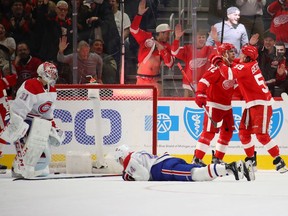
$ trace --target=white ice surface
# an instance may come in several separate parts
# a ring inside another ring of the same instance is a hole
[[[72,216],[76,215],[83,216],[89,215],[98,216],[182,216],[186,215],[193,216],[257,216],[288,215],[287,205],[288,203],[288,173],[284,174],[280,174],[275,171],[257,171],[255,182],[249,182],[244,179],[236,182],[232,176],[220,178],[210,182],[126,182],[122,181],[121,177],[111,177],[80,179],[56,180],[34,181],[13,181],[8,172],[6,175],[0,175],[0,216]]]

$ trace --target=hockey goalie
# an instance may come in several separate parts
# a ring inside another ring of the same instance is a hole
[[[55,106],[56,96],[57,98],[56,89],[54,86],[58,77],[58,72],[56,66],[53,64],[48,62],[44,62],[37,68],[38,78],[29,79],[24,82],[18,90],[14,101],[12,101],[10,108],[10,120],[0,135],[0,138],[16,146],[16,155],[12,167],[12,177],[18,177],[31,178],[39,176],[45,176],[49,174],[49,166],[51,155],[50,146],[60,146],[64,138],[64,134],[56,125],[53,119],[53,113]]]

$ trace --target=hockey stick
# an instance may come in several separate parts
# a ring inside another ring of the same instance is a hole
[[[122,174],[99,174],[95,175],[87,175],[69,176],[65,176],[45,177],[30,178],[30,179],[22,177],[13,179],[13,181],[21,181],[19,180],[32,181],[49,180],[55,180],[72,179],[76,179],[93,178],[111,177],[115,177],[122,176]]]
[[[205,106],[203,105],[202,107],[204,110],[206,114],[215,128],[217,128],[221,127],[222,123],[223,123],[223,119],[219,122],[215,122],[212,118]],[[196,91],[194,87],[192,85],[188,77],[180,63],[178,61],[177,65],[181,72],[185,78],[189,83],[189,85],[196,96]]]

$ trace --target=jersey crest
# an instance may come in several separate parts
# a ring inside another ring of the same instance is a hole
[[[47,112],[51,107],[52,106],[52,102],[50,101],[48,101],[44,103],[40,105],[39,105],[38,109],[39,113],[43,114]]]

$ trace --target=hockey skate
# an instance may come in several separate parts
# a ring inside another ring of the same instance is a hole
[[[23,177],[21,173],[20,173],[18,169],[16,170],[18,171],[15,170],[13,166],[12,165],[11,174],[12,178],[22,178]]]
[[[216,164],[224,164],[222,165],[226,164],[224,161],[216,157],[215,158],[215,153],[213,149],[212,151],[212,159],[211,163]]]
[[[0,174],[5,174],[7,171],[7,166],[3,165],[0,164]]]
[[[246,157],[245,159],[246,167],[250,166],[251,165],[252,163],[253,169],[253,171],[256,172],[257,170],[257,153],[258,152],[254,151],[254,156],[252,157]],[[250,162],[248,164],[247,161],[248,161],[252,161],[251,162],[251,164],[250,163]]]
[[[233,162],[225,165],[226,169],[228,172],[233,174],[236,180],[239,180],[239,175],[236,162]]]
[[[243,169],[244,175],[248,182],[249,181],[254,181],[255,179],[254,167],[253,164],[252,160],[248,160],[244,163],[243,161]]]
[[[288,170],[284,161],[280,156],[278,156],[273,160],[273,163],[276,167],[276,171],[281,172],[279,173],[284,173],[288,171]]]
[[[194,156],[192,162],[192,164],[196,164],[202,166],[202,167],[206,167],[206,165],[201,159],[197,158]]]

